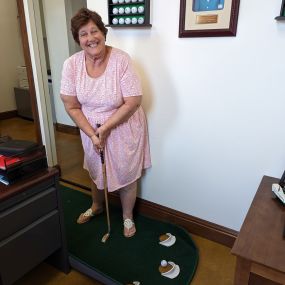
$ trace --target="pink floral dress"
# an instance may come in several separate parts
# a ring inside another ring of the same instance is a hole
[[[124,102],[123,98],[130,96],[142,96],[142,91],[140,81],[133,69],[131,60],[127,53],[113,47],[105,70],[103,74],[97,78],[93,78],[88,75],[86,68],[84,50],[73,55],[64,62],[61,84],[61,94],[72,96],[76,96],[81,105],[82,111],[93,128],[96,129],[96,124],[103,124]],[[141,177],[142,170],[151,166],[150,152],[146,119],[143,109],[140,106],[137,111],[125,122],[113,129],[106,141],[105,156],[107,171],[108,187],[108,191],[114,191],[123,187],[133,182]],[[84,132],[80,131],[82,143],[84,151],[84,168],[88,170],[91,178],[97,186],[98,190],[104,188],[103,182],[101,161],[99,156],[95,151],[94,147],[90,139]]]

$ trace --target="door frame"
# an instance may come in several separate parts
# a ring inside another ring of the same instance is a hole
[[[45,145],[48,164],[50,166],[57,166],[57,160],[55,140],[54,130],[50,98],[48,84],[46,62],[44,48],[39,4],[38,0],[17,0],[18,10],[21,26],[21,31],[23,46],[25,61],[27,68],[27,74],[29,83],[31,102],[35,125],[38,143]]]

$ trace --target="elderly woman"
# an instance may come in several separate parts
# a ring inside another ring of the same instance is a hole
[[[119,191],[122,207],[124,228],[123,232],[125,237],[130,237],[134,235],[136,230],[133,218],[133,209],[136,201],[137,181],[142,176],[142,170],[151,166],[146,118],[141,105],[142,91],[140,81],[132,66],[131,60],[127,53],[105,44],[107,31],[100,16],[95,12],[82,7],[71,20],[71,28],[74,39],[83,50],[74,54],[64,62],[61,85],[61,97],[67,112],[80,129],[81,138],[84,151],[84,168],[88,170],[92,183],[92,206],[80,215],[77,221],[80,225],[103,211],[104,196],[102,189],[104,188],[99,150],[104,149],[107,172],[108,191]]]

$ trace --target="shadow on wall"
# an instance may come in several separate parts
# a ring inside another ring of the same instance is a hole
[[[177,117],[178,109],[177,97],[175,91],[175,89],[167,68],[164,64],[163,51],[155,53],[155,61],[153,60],[154,56],[149,57],[149,62],[146,61],[142,64],[133,57],[134,65],[141,79],[143,88],[143,102],[142,104],[148,120],[148,125],[150,141],[150,146],[152,162],[153,167],[149,170],[154,174],[157,173],[157,169],[163,166],[164,157],[165,143],[171,134],[171,130],[175,129],[175,122]],[[134,53],[143,54],[153,54],[153,52],[148,52],[145,46],[138,45],[133,47],[136,52]],[[156,38],[156,44],[152,42],[152,46],[154,45],[160,48],[164,47]],[[138,194],[141,198],[141,180],[138,186]],[[151,87],[156,86],[160,86],[160,90],[155,90]]]

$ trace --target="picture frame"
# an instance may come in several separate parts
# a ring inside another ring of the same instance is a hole
[[[238,17],[240,0],[180,0],[179,32],[179,38],[190,37],[211,37],[232,36],[236,36]]]

